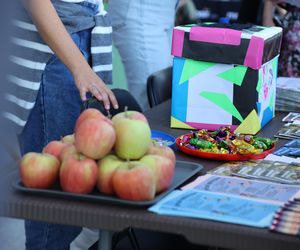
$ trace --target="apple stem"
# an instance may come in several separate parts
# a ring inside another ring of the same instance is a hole
[[[129,170],[130,163],[129,165],[130,161],[129,159],[126,160],[127,167]]]
[[[109,110],[105,110],[107,111],[107,118],[110,119],[112,118],[112,116]]]
[[[125,106],[124,109],[126,119],[128,116],[128,106]]]

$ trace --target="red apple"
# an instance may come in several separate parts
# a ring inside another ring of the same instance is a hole
[[[115,143],[116,138],[116,134],[114,129],[112,125],[105,120],[95,119],[89,119],[82,122],[76,130],[75,133],[75,145],[78,151],[79,152],[93,159],[100,159],[109,153],[113,147]]]
[[[173,162],[168,158],[158,155],[147,155],[140,159],[142,160],[139,160],[150,168],[154,173],[156,180],[156,193],[159,193],[165,191],[171,185],[173,178],[174,174],[175,162]]]
[[[138,161],[134,161],[132,162],[125,162],[120,165],[115,171],[112,178],[113,187],[115,192],[117,196],[123,199],[129,200],[140,201],[152,200],[155,195],[155,178],[153,172],[144,164]]]
[[[76,121],[75,127],[74,131],[77,131],[76,130],[82,122],[88,119],[94,118],[99,119],[106,119],[106,117],[98,110],[94,108],[89,108],[85,110],[79,115],[79,116]]]
[[[60,163],[58,159],[54,156],[50,154],[30,152],[24,155],[20,161],[19,165],[20,167],[20,173],[21,179],[24,185],[24,186],[32,188],[48,188],[52,186],[57,179],[59,171]]]
[[[151,131],[148,123],[146,118],[143,114],[136,111],[126,111],[121,113],[116,114],[112,119],[113,124],[116,132],[116,141],[114,149],[116,154],[122,159],[131,160],[137,160],[141,158],[147,151],[151,143]]]
[[[170,147],[166,146],[162,146],[156,143],[153,143],[149,148],[147,152],[147,154],[151,155],[159,155],[168,158],[173,162],[175,163],[176,159],[175,153],[174,152]]]
[[[97,177],[97,171],[98,171],[96,162],[94,160],[87,158],[83,156],[78,159],[75,159],[71,157],[66,159],[62,162],[59,174],[60,178],[60,183],[63,190],[67,192],[77,193],[84,194],[90,193],[96,185]]]
[[[79,153],[76,148],[75,145],[71,144],[67,144],[61,151],[58,158],[59,158],[61,162],[66,159],[71,157],[77,159],[78,159],[80,154]]]
[[[111,154],[110,154],[98,161],[98,170],[97,187],[100,192],[107,194],[112,194],[114,193],[112,183],[112,177],[115,171],[118,167],[121,164],[125,162],[123,161],[115,155]]]
[[[71,135],[67,135],[63,137],[62,137],[61,141],[67,144],[74,144],[75,142],[75,135],[73,134],[69,134]]]
[[[43,152],[43,153],[47,153],[52,155],[56,157],[59,157],[60,154],[63,149],[63,148],[67,146],[67,144],[61,141],[53,140],[55,141],[51,141],[44,147]]]

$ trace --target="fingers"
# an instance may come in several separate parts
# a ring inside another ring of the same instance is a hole
[[[108,90],[108,97],[112,104],[114,108],[114,109],[118,109],[119,107],[117,100],[113,92],[109,89]]]
[[[105,90],[102,90],[101,94],[102,96],[102,101],[104,106],[106,110],[109,110],[110,108],[110,101],[109,101],[107,93],[106,94]]]
[[[88,92],[92,94],[94,97],[100,101],[102,101],[104,106],[106,110],[109,110],[111,106],[115,109],[118,109],[118,103],[114,94],[97,75],[92,75],[92,77],[88,77],[84,76],[75,77],[75,82],[77,87],[78,87],[82,101],[86,101]]]
[[[118,109],[118,103],[115,96],[111,90],[104,85],[105,86],[99,87],[99,86],[95,84],[91,84],[89,88],[89,90],[93,96],[94,96],[100,101],[102,101],[104,106],[106,110],[109,110],[111,105],[116,109]]]
[[[87,89],[83,84],[80,84],[79,88],[80,96],[82,101],[86,101],[86,94],[88,90]]]
[[[91,84],[90,87],[90,93],[94,96],[99,100],[101,101],[103,99],[102,94],[97,85],[93,84]]]

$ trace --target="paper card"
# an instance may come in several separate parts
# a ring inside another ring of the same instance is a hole
[[[284,122],[287,122],[300,121],[300,113],[292,112],[291,112],[281,120]]]
[[[284,146],[287,147],[300,148],[300,139],[295,139],[293,140],[292,140],[285,144]]]
[[[205,219],[245,225],[256,227],[266,227],[270,226],[274,212],[279,209],[279,205],[267,202],[263,202],[248,198],[235,196],[236,195],[222,194],[193,189],[180,191],[178,190],[172,192],[153,206],[148,209],[149,211],[163,215],[179,216]]]
[[[262,180],[280,183],[284,183],[294,185],[300,185],[300,157],[296,158],[291,157],[274,155],[271,154],[263,160],[248,161],[238,162],[231,162],[223,164],[216,168],[208,172],[209,174],[227,176],[236,176],[255,180]]]
[[[182,188],[183,190],[188,189],[194,189],[212,192],[217,193],[222,193],[241,196],[242,197],[248,197],[272,202],[280,204],[283,204],[290,199],[296,198],[300,198],[300,186],[290,185],[286,185],[275,183],[263,181],[240,178],[229,176],[220,176],[208,174],[199,177],[188,185]]]
[[[280,128],[274,136],[275,137],[280,138],[293,139],[293,138],[295,139],[300,137],[299,131],[300,129],[300,125],[295,124],[291,123],[287,123],[282,127]]]
[[[273,154],[269,154],[266,158],[265,156],[265,160],[274,161],[280,162],[291,163],[300,163],[300,156],[299,158],[295,158],[286,156],[278,156]]]
[[[207,173],[216,175],[220,175],[229,176],[233,174],[231,173],[238,172],[242,166],[242,162],[236,161],[231,161],[233,162],[229,162],[222,164],[222,165],[207,172]]]
[[[273,153],[276,155],[281,156],[286,156],[293,157],[295,158],[300,157],[300,148],[286,147],[282,147]]]

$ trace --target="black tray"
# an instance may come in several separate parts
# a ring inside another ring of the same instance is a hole
[[[171,185],[168,190],[156,196],[153,200],[147,201],[134,201],[124,200],[119,198],[115,196],[107,195],[100,193],[96,188],[92,193],[88,194],[77,194],[73,193],[65,192],[60,188],[59,183],[50,189],[38,189],[25,187],[20,180],[13,184],[16,189],[23,192],[28,193],[46,196],[66,198],[88,201],[102,202],[106,203],[110,203],[122,205],[126,205],[140,207],[144,207],[152,205],[156,203],[165,196],[173,190],[178,187],[190,178],[196,174],[201,172],[203,168],[200,164],[198,164],[182,161],[176,161],[175,172],[172,184]]]

